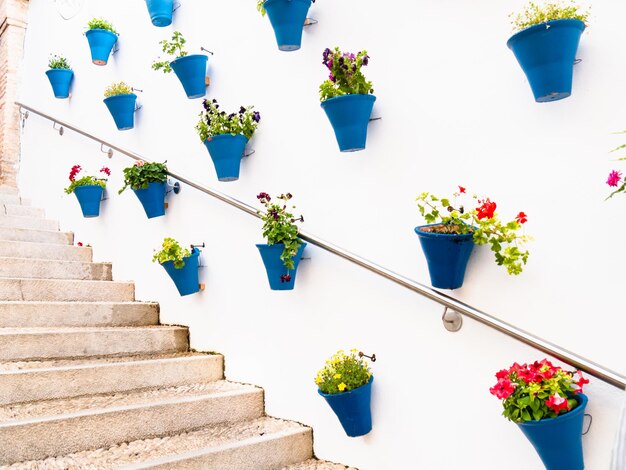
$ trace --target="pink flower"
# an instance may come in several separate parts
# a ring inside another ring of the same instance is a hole
[[[506,399],[514,392],[516,384],[512,383],[509,379],[505,378],[501,378],[503,379],[498,380],[497,384],[489,389],[491,394],[495,396],[500,399]]]
[[[104,167],[100,169],[100,172],[106,174],[108,176],[112,175],[111,174],[111,170],[107,167]]]
[[[509,371],[505,369],[503,369],[496,373],[495,377],[499,380],[504,378],[508,378],[509,374]]]
[[[606,182],[609,186],[614,187],[618,186],[619,183],[621,178],[621,172],[614,170],[609,174],[607,181]]]
[[[562,397],[557,393],[553,394],[555,395],[549,397],[549,399],[545,402],[547,406],[553,410],[557,415],[561,410],[565,410],[569,411],[569,405],[567,399]]]
[[[577,387],[575,391],[577,393],[582,393],[583,391],[583,387],[584,385],[589,383],[590,381],[589,380],[584,378],[581,371],[576,371],[576,375],[577,373],[579,377],[579,379],[576,383]]]
[[[80,165],[74,165],[71,169],[70,173],[69,178],[71,181],[74,181],[76,176],[82,169]]]
[[[135,166],[140,167],[142,167],[143,166],[145,162],[143,160],[139,160],[135,162]]]

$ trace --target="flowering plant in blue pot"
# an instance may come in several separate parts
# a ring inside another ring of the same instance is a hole
[[[503,369],[496,374],[497,383],[490,389],[490,393],[502,401],[504,417],[517,424],[537,451],[547,470],[584,470],[582,442],[582,433],[584,412],[588,399],[583,393],[583,386],[589,382],[580,371],[567,371],[544,359],[530,364],[514,364],[508,369]]]
[[[276,197],[277,201],[273,202],[269,194],[262,192],[256,196],[260,203],[265,206],[265,211],[257,211],[263,221],[263,235],[267,240],[267,244],[256,244],[265,266],[271,290],[290,290],[294,289],[297,270],[304,249],[307,244],[298,237],[298,229],[294,222],[304,222],[303,216],[296,217],[289,211],[296,206],[287,207],[288,202],[293,198],[289,192]]]
[[[203,101],[203,111],[199,114],[200,119],[196,126],[197,131],[201,140],[205,145],[213,161],[217,176],[219,181],[234,181],[239,178],[240,162],[244,154],[245,146],[256,130],[261,119],[260,112],[254,111],[253,106],[240,106],[238,113],[230,113],[220,110],[220,106],[216,99]]]
[[[428,225],[419,226],[415,228],[427,261],[433,287],[448,289],[454,289],[462,286],[466,267],[474,245],[489,244],[495,256],[496,263],[506,268],[508,273],[514,275],[520,274],[529,256],[529,252],[523,248],[525,242],[529,241],[530,237],[518,233],[527,221],[527,215],[520,211],[513,221],[502,222],[495,212],[497,204],[488,198],[480,198],[473,194],[473,203],[478,205],[473,209],[466,208],[459,200],[467,191],[460,185],[458,191],[454,193],[453,198],[440,198],[427,192],[422,193],[417,199],[419,211]]]
[[[279,50],[284,51],[294,51],[300,49],[303,29],[310,6],[316,0],[258,0],[257,5],[257,9],[263,16],[267,13],[274,31]]]
[[[178,291],[181,296],[189,295],[200,291],[198,271],[200,250],[196,247],[192,247],[191,251],[185,247],[184,250],[175,239],[167,237],[163,241],[161,250],[156,251],[153,256],[153,262],[158,262],[165,270],[174,282]]]
[[[369,64],[369,57],[366,51],[362,51],[357,54],[341,52],[337,46],[334,50],[326,48],[323,53],[323,63],[330,72],[328,79],[321,84],[320,89],[321,106],[326,113],[334,130],[337,142],[342,153],[362,150],[366,147],[367,130],[374,103],[376,99],[373,93],[372,83],[366,79],[361,69]]]
[[[530,1],[521,14],[512,15],[512,22],[516,33],[508,40],[507,45],[513,52],[529,81],[536,102],[550,102],[570,97],[572,88],[573,67],[581,35],[585,28],[589,13],[573,3],[550,2],[540,6]]]
[[[45,71],[53,90],[55,98],[65,99],[69,97],[69,91],[72,79],[74,74],[69,63],[65,57],[57,55],[54,55],[50,57],[48,64],[49,70]]]
[[[134,115],[136,108],[136,104],[137,96],[133,93],[133,89],[123,81],[119,82],[113,83],[106,88],[104,93],[105,99],[103,100],[113,118],[118,130],[128,130],[134,128]]]
[[[318,387],[318,393],[325,399],[340,421],[347,435],[351,437],[356,437],[364,435],[370,432],[372,428],[371,405],[371,389],[373,378],[368,365],[363,357],[369,357],[372,361],[376,361],[375,354],[370,357],[353,348],[347,355],[342,349],[327,360],[325,365],[317,374],[315,381]]]
[[[184,48],[186,41],[180,32],[175,31],[172,36],[171,40],[164,40],[159,43],[162,47],[162,51],[174,58],[170,61],[166,60],[155,61],[151,67],[156,71],[160,70],[164,73],[169,73],[174,71],[183,86],[186,94],[189,99],[199,98],[205,96],[206,92],[206,73],[208,56],[200,54],[189,55]]]
[[[71,169],[69,176],[70,185],[64,190],[66,194],[70,194],[74,193],[80,205],[83,216],[87,218],[98,217],[100,210],[100,205],[105,187],[106,189],[107,178],[100,176],[94,176],[88,175],[77,178],[78,174],[82,171],[81,165],[74,165]],[[110,176],[111,172],[108,167],[103,167],[98,171],[103,175]]]
[[[96,65],[103,66],[107,64],[111,52],[118,39],[119,34],[111,23],[105,19],[95,18],[88,22],[88,31],[85,33],[91,50],[92,62]]]
[[[147,162],[139,160],[134,165],[123,170],[124,176],[124,185],[118,192],[120,195],[128,186],[132,189],[141,203],[148,218],[153,218],[165,215],[165,201],[167,174],[167,168],[165,163]]]

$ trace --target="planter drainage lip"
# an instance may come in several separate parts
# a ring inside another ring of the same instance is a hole
[[[422,236],[426,238],[431,238],[435,239],[437,238],[441,239],[452,238],[460,239],[464,240],[473,238],[473,233],[461,234],[451,234],[422,231],[423,228],[442,225],[441,223],[435,223],[426,225],[418,226],[413,229],[418,236]]]
[[[524,29],[514,34],[507,42],[507,47],[511,50],[514,43],[530,35],[552,28],[575,27],[581,30],[581,32],[585,30],[586,26],[584,22],[576,19],[558,19],[534,25]]]
[[[566,414],[560,415],[554,418],[550,418],[542,419],[538,421],[528,421],[519,423],[515,423],[521,427],[538,427],[543,426],[556,420],[559,420],[559,422],[563,422],[569,420],[577,419],[579,414],[584,413],[585,408],[588,403],[588,398],[585,394],[579,393],[574,396],[574,398],[577,398],[578,406],[574,410],[570,411]]]
[[[334,97],[321,102],[320,105],[323,108],[328,105],[334,103],[334,102],[364,100],[369,100],[375,103],[376,99],[376,96],[372,94],[349,94],[345,95]]]
[[[112,98],[124,97],[133,96],[137,99],[137,95],[133,93],[128,93],[126,94],[120,94],[107,97],[102,101],[106,101],[105,102],[108,100],[110,101],[114,99]]]
[[[199,60],[201,58],[206,61],[208,62],[208,56],[203,54],[192,54],[177,58],[170,62],[170,65],[175,64],[186,61],[186,60],[191,59]]]
[[[294,2],[298,2],[308,4],[310,5],[312,3],[311,0],[265,0],[264,5],[264,7],[269,4],[270,5],[273,3],[284,3],[285,1]]]

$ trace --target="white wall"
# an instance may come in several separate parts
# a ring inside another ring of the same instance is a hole
[[[451,295],[609,367],[624,372],[623,331],[626,324],[622,299],[626,254],[623,245],[625,198],[603,201],[609,191],[603,183],[610,169],[626,166],[611,161],[607,151],[626,140],[610,133],[625,128],[626,63],[621,59],[626,36],[623,26],[626,4],[609,0],[594,1],[591,26],[582,38],[572,97],[556,103],[535,104],[523,73],[505,44],[511,31],[507,16],[524,2],[423,0],[390,4],[367,0],[318,1],[309,13],[320,23],[306,30],[300,52],[278,52],[268,19],[257,15],[253,1],[184,1],[171,28],[152,27],[143,1],[90,0],[73,20],[63,21],[50,1],[31,0],[21,100],[156,161],[168,160],[170,169],[254,205],[257,192],[292,192],[305,220],[304,229],[406,276],[428,284],[427,267],[412,228],[421,222],[414,200],[419,192],[451,193],[459,183],[496,201],[501,215],[512,218],[521,209],[529,215],[528,232],[534,236],[529,264],[521,277],[510,277],[494,263],[487,247],[476,249],[463,287]],[[315,428],[316,455],[364,469],[492,469],[505,463],[509,469],[543,468],[517,427],[500,417],[501,403],[489,394],[494,372],[516,361],[531,361],[545,356],[469,320],[459,334],[449,334],[440,326],[441,307],[315,247],[307,248],[311,259],[301,263],[295,292],[270,292],[255,244],[261,241],[260,222],[188,187],[171,199],[167,216],[148,221],[132,192],[116,195],[129,159],[117,154],[110,162],[96,144],[70,132],[59,138],[49,122],[31,116],[24,129],[21,190],[77,236],[75,240],[94,245],[96,259],[113,261],[115,280],[135,279],[138,298],[162,302],[162,322],[190,325],[192,347],[225,353],[227,378],[265,387],[268,414],[303,421]],[[252,142],[257,154],[243,161],[240,181],[218,184],[209,157],[194,129],[202,101],[186,99],[176,76],[152,72],[149,65],[159,54],[158,42],[176,29],[184,33],[193,52],[202,45],[216,53],[210,58],[212,83],[208,93],[230,110],[253,103],[262,115],[261,127]],[[365,73],[374,83],[377,99],[374,114],[384,118],[371,124],[367,151],[340,155],[328,121],[319,106],[317,88],[327,74],[320,61],[323,48],[337,45],[352,51],[367,49],[372,59]],[[354,347],[377,354],[373,403],[374,431],[364,438],[348,439],[318,393],[312,379],[325,358],[340,348]],[[205,293],[181,299],[163,270],[149,260],[165,235],[186,243],[206,241]],[[594,426],[584,440],[588,470],[607,469],[622,394],[594,379],[588,389]],[[75,197],[63,195],[69,169],[75,162],[96,171],[105,163],[114,169],[100,219],[82,219]],[[122,78],[143,91],[136,129],[118,133],[102,100],[104,86]],[[121,33],[119,53],[103,68],[91,64],[83,26],[94,15],[110,19]],[[76,76],[71,100],[55,100],[44,73],[49,53],[62,53],[71,59]]]

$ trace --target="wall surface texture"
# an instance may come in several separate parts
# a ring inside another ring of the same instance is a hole
[[[422,223],[414,199],[422,191],[451,195],[458,184],[498,202],[498,213],[509,219],[522,210],[530,217],[525,229],[533,236],[530,261],[522,275],[513,278],[495,264],[488,247],[475,248],[464,286],[449,295],[613,369],[625,372],[623,287],[626,252],[623,248],[625,197],[604,200],[610,190],[604,183],[609,170],[626,167],[607,152],[626,140],[612,133],[626,127],[626,62],[620,59],[626,39],[626,4],[609,0],[595,1],[590,26],[581,39],[572,97],[555,103],[535,104],[523,73],[505,44],[511,32],[507,14],[522,7],[522,0],[465,2],[438,0],[387,3],[370,0],[318,0],[308,14],[320,23],[305,30],[301,51],[279,53],[268,19],[257,14],[253,0],[208,1],[182,0],[171,27],[153,28],[143,1],[88,0],[69,21],[61,18],[50,0],[31,0],[21,92],[22,101],[155,161],[167,161],[171,170],[253,205],[258,192],[292,192],[306,230],[403,275],[428,284],[428,271],[413,228]],[[460,333],[446,333],[441,324],[442,307],[312,245],[306,249],[294,292],[270,292],[255,244],[262,242],[260,221],[188,187],[169,199],[167,216],[148,221],[131,191],[117,195],[129,159],[116,153],[110,161],[97,144],[69,131],[60,137],[49,122],[32,115],[23,129],[21,189],[83,243],[93,245],[97,259],[113,261],[115,280],[136,280],[138,298],[161,302],[163,322],[190,325],[193,348],[225,353],[227,378],[265,387],[268,413],[313,425],[317,456],[371,470],[428,468],[432,469],[540,469],[542,464],[516,426],[501,418],[501,403],[488,393],[496,371],[513,363],[538,360],[546,356],[468,319]],[[176,77],[152,71],[150,65],[160,54],[159,42],[176,30],[185,33],[190,51],[211,50],[209,96],[231,111],[253,103],[262,114],[261,126],[249,146],[257,152],[243,161],[238,182],[218,183],[208,154],[194,130],[202,101],[187,99]],[[323,48],[336,46],[353,51],[367,49],[372,60],[365,71],[378,97],[366,151],[341,155],[318,99],[318,86],[328,75],[320,60]],[[317,369],[339,348],[375,352],[373,404],[374,431],[362,438],[347,438],[312,382]],[[584,442],[588,470],[607,469],[622,393],[593,379],[588,388],[593,425]],[[206,291],[181,299],[163,269],[149,260],[166,235],[187,244],[206,242],[201,273]],[[63,193],[70,167],[76,163],[93,172],[108,164],[113,171],[100,218],[83,220],[75,197]],[[122,79],[142,90],[135,130],[118,132],[101,98],[106,85]],[[109,18],[120,32],[119,49],[105,68],[92,65],[84,32],[87,21],[94,16]],[[55,100],[44,72],[51,52],[68,56],[76,74],[70,100]]]

